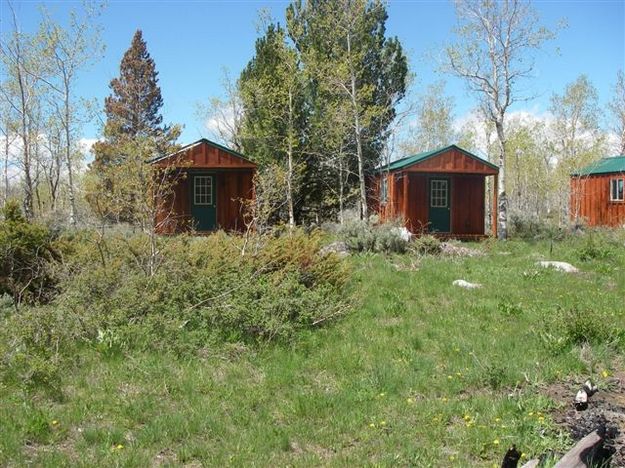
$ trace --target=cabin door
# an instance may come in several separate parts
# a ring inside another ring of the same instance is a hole
[[[429,181],[429,228],[430,232],[450,232],[450,180],[446,178],[431,178]]]
[[[217,227],[216,212],[216,179],[215,175],[192,175],[191,208],[191,213],[194,223],[194,228],[198,231],[208,231],[213,230]]]

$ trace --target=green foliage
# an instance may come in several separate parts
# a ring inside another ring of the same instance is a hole
[[[0,294],[10,294],[17,308],[22,302],[39,302],[49,300],[54,292],[54,282],[51,265],[57,255],[52,234],[46,227],[35,223],[28,222],[22,214],[17,201],[9,201],[2,212],[4,220],[0,221]]]
[[[412,246],[415,251],[420,255],[439,255],[442,251],[441,241],[434,236],[430,235],[424,235],[416,238],[413,242]]]
[[[291,341],[301,331],[323,325],[344,314],[349,309],[343,289],[347,278],[346,267],[336,255],[319,255],[320,235],[297,232],[276,238],[259,237],[249,241],[247,254],[241,254],[245,240],[221,233],[201,238],[179,237],[159,240],[164,265],[152,276],[144,274],[143,258],[150,256],[142,235],[131,238],[115,236],[105,239],[104,254],[92,243],[90,234],[84,233],[63,240],[70,245],[59,285],[60,293],[50,306],[26,309],[23,313],[8,315],[0,342],[3,347],[1,373],[10,380],[56,388],[59,381],[59,369],[68,362],[80,343],[90,344],[105,357],[115,357],[131,350],[156,350],[187,355],[217,342],[254,342]]]
[[[365,221],[359,220],[350,220],[341,225],[338,234],[340,238],[344,241],[349,249],[355,252],[372,252],[395,253],[403,253],[408,249],[409,242],[401,236],[399,225],[394,223],[386,223],[378,225],[373,225]]]
[[[605,239],[591,232],[586,237],[585,245],[578,249],[577,254],[580,260],[585,262],[595,260],[606,260],[611,256],[612,248]]]

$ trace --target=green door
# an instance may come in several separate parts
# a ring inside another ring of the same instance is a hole
[[[208,231],[213,230],[217,227],[216,212],[216,179],[214,175],[192,175],[191,208],[191,213],[194,223],[194,228],[198,231]]]
[[[431,178],[429,184],[429,220],[430,232],[450,232],[450,181],[446,178]]]

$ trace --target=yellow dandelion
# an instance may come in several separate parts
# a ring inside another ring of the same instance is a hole
[[[467,414],[468,415],[464,415],[464,420],[467,421],[471,419],[471,416]]]
[[[461,377],[462,375],[462,373],[458,372],[456,372],[456,376],[457,376]]]
[[[381,426],[385,426],[386,425],[386,421],[381,421],[380,424]]]
[[[521,453],[521,458],[526,458],[527,457],[526,453]]]
[[[529,416],[533,416],[534,414],[534,412],[529,412],[528,414]]]
[[[493,442],[494,445],[499,445],[500,442],[499,439],[495,439]]]
[[[406,398],[408,399],[406,400],[408,404],[410,404],[414,403],[414,399],[410,398]]]
[[[454,461],[455,460],[455,456],[451,455],[450,454],[449,459],[450,461]]]
[[[538,420],[542,422],[542,420],[543,422],[545,418],[543,416],[539,416],[541,417],[538,417]]]
[[[601,374],[603,378],[607,378],[610,375],[608,371],[607,370],[603,370],[601,373]]]
[[[495,417],[495,422],[500,422],[501,420],[501,418],[497,417],[496,419]]]
[[[442,396],[441,401],[446,402],[448,401],[448,398],[447,397],[443,397]]]
[[[369,427],[374,428],[376,427],[374,423],[370,423],[369,426]]]
[[[56,420],[52,420],[51,424],[54,425],[58,425],[58,421]]]
[[[379,394],[379,397],[384,397],[386,394],[383,392]]]
[[[448,379],[450,380],[454,378],[453,377],[452,375],[448,375],[447,378]]]

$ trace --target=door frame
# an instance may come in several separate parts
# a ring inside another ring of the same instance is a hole
[[[217,177],[218,173],[214,171],[192,170],[194,171],[188,171],[189,185],[188,195],[189,203],[189,214],[195,228],[197,231],[196,223],[197,221],[193,213],[194,206],[196,206],[195,202],[195,176],[211,176],[212,180],[213,202],[210,206],[214,207],[215,213],[215,222],[213,227],[209,230],[197,230],[200,232],[209,232],[217,230],[219,226],[218,213],[218,186]],[[203,205],[196,205],[199,206]]]
[[[449,231],[429,231],[432,232],[437,232],[443,234],[453,234],[452,199],[452,176],[447,174],[442,175],[428,175],[427,182],[427,200],[428,220],[428,224],[431,228],[430,212],[431,208],[431,184],[432,180],[443,180],[447,181],[447,205],[449,220]]]

